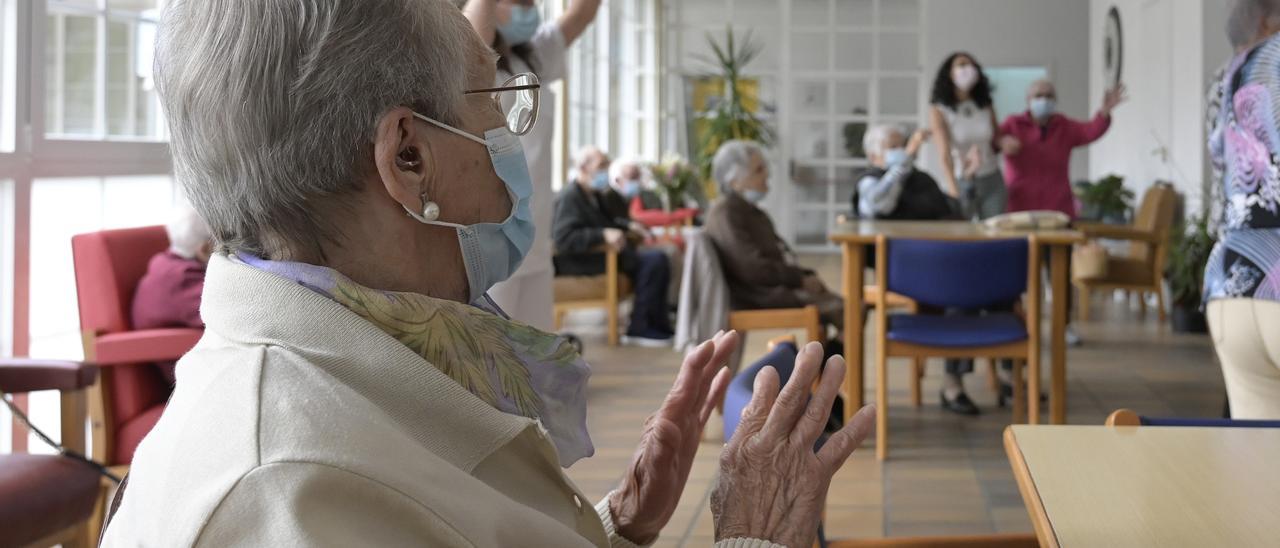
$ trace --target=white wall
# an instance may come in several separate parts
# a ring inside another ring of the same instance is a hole
[[[985,66],[1047,66],[1058,88],[1060,110],[1069,116],[1084,117],[1090,114],[1090,51],[1088,26],[1090,21],[1090,3],[1077,0],[925,0],[925,85],[930,87],[938,66],[952,51],[963,50],[970,52]],[[1089,172],[1088,154],[1077,153],[1072,160],[1072,180],[1086,176]],[[938,168],[937,152],[930,148],[925,153],[925,167],[936,172]],[[1002,119],[1010,113],[998,113]]]
[[[1130,102],[1117,109],[1109,134],[1089,149],[1091,178],[1096,179],[1112,172],[1125,176],[1127,184],[1139,194],[1157,180],[1169,180],[1186,198],[1186,211],[1199,211],[1201,192],[1207,178],[1208,168],[1204,128],[1205,96],[1212,74],[1230,54],[1223,30],[1226,7],[1222,0],[1090,0],[1090,95],[1094,108],[1100,103],[1103,87],[1101,41],[1107,10],[1113,5],[1119,7],[1124,33],[1124,79],[1129,88]]]

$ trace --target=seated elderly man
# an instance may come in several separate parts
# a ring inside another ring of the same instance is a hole
[[[736,309],[791,308],[817,304],[824,322],[839,329],[843,324],[843,299],[826,288],[814,271],[799,266],[793,253],[777,233],[769,216],[758,206],[768,191],[769,168],[762,149],[754,142],[734,140],[723,143],[713,158],[712,174],[723,195],[715,201],[707,213],[705,231],[715,245],[729,287],[731,306]],[[833,347],[838,337],[828,344]]]
[[[554,259],[556,276],[590,276],[605,273],[605,245],[619,252],[619,269],[634,282],[635,291],[630,319],[624,342],[645,346],[662,346],[670,344],[673,333],[667,303],[671,274],[669,259],[663,251],[639,247],[648,236],[643,226],[631,221],[609,181],[609,157],[596,147],[588,146],[575,153],[573,181],[564,188],[556,199],[552,234],[556,252]]]
[[[510,320],[486,295],[491,286],[511,276],[533,245],[532,184],[520,139],[537,121],[538,103],[525,96],[509,102],[494,101],[495,56],[455,6],[445,0],[315,0],[307,1],[169,0],[157,29],[154,78],[169,124],[175,176],[216,238],[200,310],[207,325],[203,337],[177,365],[182,378],[160,419],[138,448],[116,512],[105,530],[103,546],[628,546],[654,543],[680,501],[708,417],[723,394],[730,374],[722,365],[740,341],[736,333],[722,333],[686,356],[669,395],[644,426],[641,441],[617,488],[592,507],[562,469],[594,452],[586,421],[587,364],[565,338]],[[815,452],[814,446],[843,377],[843,361],[834,357],[823,366],[818,345],[809,345],[782,391],[776,371],[764,369],[740,425],[720,457],[719,483],[710,498],[717,543],[723,547],[809,546],[813,543],[831,478],[874,425],[874,410],[865,410]],[[534,94],[536,79],[508,92]]]
[[[853,209],[860,218],[873,219],[921,220],[960,219],[959,204],[940,190],[936,180],[926,173],[913,167],[919,147],[930,137],[927,129],[916,130],[908,143],[902,127],[884,124],[871,127],[864,136],[863,145],[872,167],[862,173],[853,198]]]
[[[172,327],[203,328],[205,324],[200,315],[200,306],[207,264],[212,252],[212,239],[207,225],[191,207],[182,207],[165,227],[171,244],[168,250],[158,253],[149,260],[147,271],[140,280],[135,291],[131,307],[131,324],[136,329],[148,329]],[[171,385],[175,383],[174,369],[175,361],[157,363],[160,373]]]

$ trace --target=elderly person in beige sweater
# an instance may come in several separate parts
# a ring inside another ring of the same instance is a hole
[[[164,415],[137,451],[120,504],[105,533],[106,546],[627,546],[654,542],[676,508],[709,414],[729,380],[721,365],[739,342],[736,333],[721,334],[689,353],[667,398],[650,420],[622,484],[592,508],[562,469],[593,452],[585,423],[587,366],[564,339],[508,319],[484,294],[516,269],[532,244],[531,184],[518,137],[536,122],[535,82],[520,85],[512,101],[494,101],[495,56],[447,0],[172,0],[163,14],[156,55],[157,84],[169,119],[176,177],[217,238],[218,251],[210,261],[202,309],[207,328],[203,339],[176,367],[180,381]],[[763,372],[737,435],[725,448],[712,506],[719,546],[811,545],[831,476],[873,427],[867,412],[813,451],[844,370],[838,357],[823,365],[815,345],[805,350],[789,383],[780,390],[776,372]]]

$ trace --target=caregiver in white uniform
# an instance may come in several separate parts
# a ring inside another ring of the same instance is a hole
[[[521,138],[534,187],[532,206],[536,230],[534,245],[513,277],[490,288],[489,296],[514,319],[545,331],[553,330],[553,248],[551,236],[554,194],[551,186],[554,123],[557,103],[548,85],[565,76],[567,61],[566,51],[594,19],[601,0],[572,0],[564,14],[554,21],[542,22],[537,4],[534,0],[470,0],[465,3],[463,11],[483,40],[491,45],[500,55],[495,86],[500,86],[515,74],[531,72],[537,75],[542,86],[539,90],[539,116],[532,130]]]

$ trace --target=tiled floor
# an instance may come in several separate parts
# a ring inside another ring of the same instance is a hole
[[[969,392],[985,413],[975,418],[958,417],[940,410],[937,403],[942,363],[930,362],[924,382],[925,404],[917,409],[910,404],[907,361],[891,363],[890,406],[890,461],[877,464],[871,441],[858,450],[834,479],[828,500],[827,533],[830,538],[1031,532],[1031,527],[1001,443],[1001,434],[1009,419],[1008,412],[995,408],[995,394],[988,388],[984,366],[966,381]],[[1222,408],[1224,388],[1208,336],[1176,335],[1158,324],[1153,311],[1147,317],[1100,294],[1094,299],[1095,321],[1076,327],[1086,343],[1068,352],[1069,423],[1100,425],[1109,411],[1126,406],[1148,415],[1217,416]],[[568,473],[588,495],[599,499],[611,489],[628,466],[645,417],[657,407],[674,378],[681,357],[668,350],[604,346],[601,317],[588,312],[570,318],[569,329],[583,336],[594,371],[591,382],[589,424],[597,450],[595,457],[577,463]],[[715,475],[720,442],[703,444],[677,512],[660,539],[658,546],[709,546],[715,534],[707,502]],[[838,256],[807,257],[833,288],[838,285]],[[766,339],[780,333],[755,332],[747,340],[747,360],[763,353]],[[868,397],[874,390],[874,370],[868,370]]]

